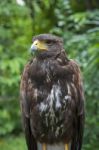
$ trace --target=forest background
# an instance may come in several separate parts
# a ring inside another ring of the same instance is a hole
[[[24,66],[27,62],[30,57],[29,49],[32,41],[32,36],[42,33],[51,33],[59,36],[64,39],[64,47],[69,57],[76,60],[79,64],[81,68],[82,73],[84,82],[84,86],[86,105],[86,116],[84,137],[83,150],[99,150],[99,1],[97,0],[0,0],[0,149],[5,150],[26,150],[26,146],[23,134],[22,135],[21,117],[19,101],[19,87],[21,75]]]

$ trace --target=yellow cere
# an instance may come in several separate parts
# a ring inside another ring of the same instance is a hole
[[[33,42],[33,46],[34,45],[39,49],[37,50],[44,51],[42,50],[47,50],[47,46],[45,42],[43,41],[36,40]]]

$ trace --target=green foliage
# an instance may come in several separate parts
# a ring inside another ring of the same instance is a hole
[[[29,36],[31,40],[31,36],[32,34],[31,31],[31,21],[28,15],[27,8],[18,6],[13,0],[8,2],[5,0],[3,0],[0,5],[0,53],[0,101],[0,114],[1,118],[0,123],[0,135],[4,135],[11,132],[16,129],[18,130],[20,129],[19,110],[19,87],[20,77],[21,71],[25,62],[26,62],[25,58],[27,57],[26,49],[28,49],[30,44],[28,43],[29,41]],[[30,28],[30,31],[27,32],[27,28]]]
[[[9,137],[3,138],[0,139],[0,149],[5,150],[27,150],[26,143],[25,142],[25,138],[24,140],[22,136],[15,137],[13,136]]]
[[[11,99],[11,97],[7,97],[7,99],[4,98],[3,100],[0,100],[0,135],[5,135],[9,133],[13,133],[18,134],[20,131],[20,125],[21,121],[19,120],[20,116],[19,105],[18,101],[14,98],[15,99]],[[5,100],[5,104],[4,102]]]
[[[70,3],[73,11],[76,12],[85,11],[87,9],[88,10],[92,10],[96,8],[99,8],[99,5],[98,0],[84,0],[86,1],[82,0],[70,0]]]
[[[23,67],[30,56],[28,52],[29,47],[31,43],[32,36],[40,33],[44,33],[49,32],[63,37],[64,41],[64,46],[70,58],[77,60],[80,65],[82,71],[84,82],[85,95],[86,103],[86,120],[84,140],[84,145],[83,149],[86,150],[94,150],[92,149],[98,150],[99,146],[98,142],[99,132],[99,108],[98,110],[99,102],[99,42],[99,10],[94,8],[96,8],[96,3],[92,4],[93,10],[88,9],[88,6],[83,9],[76,10],[76,6],[71,4],[76,2],[78,8],[82,7],[78,1],[72,0],[73,1],[65,0],[58,0],[54,1],[47,0],[42,2],[38,0],[34,1],[30,1],[24,0],[25,5],[21,6],[17,4],[15,0],[3,0],[0,4],[0,86],[0,119],[0,135],[3,136],[12,133],[16,134],[20,132],[21,128],[20,114],[19,105],[19,89],[20,77]]]

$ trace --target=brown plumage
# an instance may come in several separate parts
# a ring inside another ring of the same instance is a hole
[[[25,134],[28,148],[28,150],[37,150],[37,142],[45,143],[50,144],[67,143],[71,143],[71,147],[70,150],[81,150],[82,144],[83,133],[84,121],[84,98],[82,86],[82,81],[79,67],[75,61],[68,59],[67,54],[66,56],[65,51],[63,48],[63,44],[62,40],[58,37],[48,34],[42,34],[33,38],[33,44],[30,49],[38,51],[32,59],[28,63],[25,67],[22,75],[20,88],[21,102],[22,114],[24,129]],[[38,43],[38,41],[41,42],[42,43]]]

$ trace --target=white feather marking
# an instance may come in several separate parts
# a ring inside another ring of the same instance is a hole
[[[72,82],[71,85],[74,90],[76,95],[77,95],[77,90],[74,84]]]
[[[71,96],[70,95],[66,95],[65,98],[65,100],[71,99]]]
[[[49,104],[50,109],[49,110],[49,115],[51,118],[51,122],[50,122],[52,126],[52,132],[53,130],[54,119],[55,121],[54,117],[55,119],[55,114],[53,109],[54,95],[54,84],[53,86],[49,95],[48,94],[47,100]]]
[[[70,87],[69,84],[67,84],[68,94],[71,95]]]
[[[47,105],[42,102],[41,102],[40,106],[40,110],[41,112],[46,111],[47,107]]]
[[[60,81],[58,79],[58,84],[60,84]]]
[[[58,87],[57,85],[55,94],[56,98],[56,108],[60,108],[61,106],[60,100],[61,92],[59,85]]]
[[[53,86],[50,93],[47,98],[47,101],[49,105],[49,110],[48,114],[50,118],[50,123],[52,126],[52,130],[51,128],[52,132],[54,130],[53,125],[54,125],[56,121],[56,117],[54,108],[53,107],[55,103],[55,108],[60,108],[61,107],[60,98],[61,94],[61,90],[59,85],[53,85]],[[47,120],[46,121],[47,123]]]
[[[29,85],[31,83],[31,79],[29,79],[28,81]]]
[[[50,108],[52,109],[54,98],[54,84],[53,87],[52,87],[50,95],[48,95],[48,100],[50,100]]]
[[[59,135],[60,127],[57,127],[56,129],[55,136],[57,137]]]
[[[50,110],[45,114],[45,122],[47,127],[49,123],[49,118],[50,120],[51,130],[54,131],[54,126],[57,121],[58,123],[58,119],[55,114],[55,111],[53,106],[55,105],[56,110],[57,109],[61,108],[61,94],[62,96],[60,85],[59,87],[59,82],[57,85],[53,85],[51,90],[47,98],[47,104],[46,104],[43,102],[40,103],[39,109],[42,114],[42,112],[46,112],[47,108],[48,109]],[[58,132],[59,128],[56,132],[57,136],[59,132],[59,130]]]
[[[34,91],[34,96],[36,99],[37,101],[38,90],[36,88]]]

